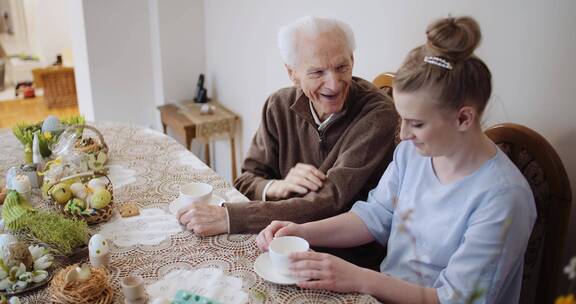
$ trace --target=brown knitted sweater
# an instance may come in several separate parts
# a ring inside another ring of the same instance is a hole
[[[230,223],[230,233],[257,233],[273,220],[285,220],[301,223],[322,219],[348,211],[354,202],[367,196],[368,191],[375,187],[392,157],[395,132],[397,127],[398,117],[390,98],[379,91],[371,83],[359,78],[353,78],[349,94],[343,110],[335,115],[322,131],[318,131],[309,107],[309,100],[301,90],[293,87],[279,90],[268,98],[263,108],[261,124],[254,138],[250,149],[242,167],[242,173],[235,183],[235,187],[253,201],[244,203],[231,203],[225,205],[228,211]],[[319,190],[307,194],[277,201],[261,201],[263,188],[271,179],[283,179],[297,163],[311,164],[327,175],[327,180]]]

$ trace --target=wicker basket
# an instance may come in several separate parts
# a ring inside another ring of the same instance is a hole
[[[91,178],[105,177],[109,181],[106,188],[111,194],[111,201],[106,207],[99,209],[93,209],[94,214],[88,215],[84,215],[72,214],[64,210],[64,205],[57,202],[49,195],[48,200],[59,209],[59,211],[69,218],[74,218],[80,220],[86,221],[90,225],[96,224],[108,221],[113,215],[114,201],[113,190],[113,186],[108,176],[99,174],[98,173],[88,172],[89,173],[80,174],[64,178],[50,187],[47,193],[50,193],[53,187],[59,183],[71,179],[79,177],[81,179],[82,183],[86,184]]]

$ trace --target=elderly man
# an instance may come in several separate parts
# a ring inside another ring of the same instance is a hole
[[[394,147],[394,140],[398,117],[390,99],[367,81],[352,76],[355,44],[353,33],[348,25],[338,20],[307,17],[281,29],[279,33],[279,47],[290,78],[295,87],[281,89],[269,97],[263,108],[261,125],[254,138],[247,157],[242,168],[243,174],[235,181],[235,187],[253,201],[244,203],[226,203],[223,208],[216,206],[194,205],[179,211],[178,220],[199,235],[211,235],[223,233],[256,233],[267,226],[272,220],[287,220],[300,223],[326,218],[349,210],[353,202],[366,197],[368,191],[376,186],[381,175],[391,159]]]

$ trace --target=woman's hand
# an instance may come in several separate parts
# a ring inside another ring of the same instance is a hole
[[[300,230],[301,225],[286,221],[272,221],[271,224],[261,231],[257,237],[256,240],[257,245],[261,251],[267,251],[269,244],[275,237],[292,235],[290,236],[298,236],[303,237],[300,234]]]
[[[367,274],[365,269],[357,266],[330,254],[314,252],[301,252],[289,254],[292,261],[290,268],[292,275],[305,279],[309,279],[309,281],[304,280],[300,281],[297,285],[302,288],[325,289],[338,292],[359,292],[363,281]]]

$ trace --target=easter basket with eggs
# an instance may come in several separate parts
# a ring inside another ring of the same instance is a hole
[[[107,221],[113,216],[113,188],[112,183],[108,176],[90,171],[84,173],[73,175],[62,179],[51,186],[48,190],[48,199],[66,216],[84,221],[88,224],[95,224]]]
[[[86,161],[88,169],[97,171],[102,169],[108,160],[108,155],[109,149],[101,132],[95,127],[87,125],[69,125],[61,135],[59,140],[53,148],[53,149],[57,155],[67,154],[74,152],[82,154],[86,156]]]

